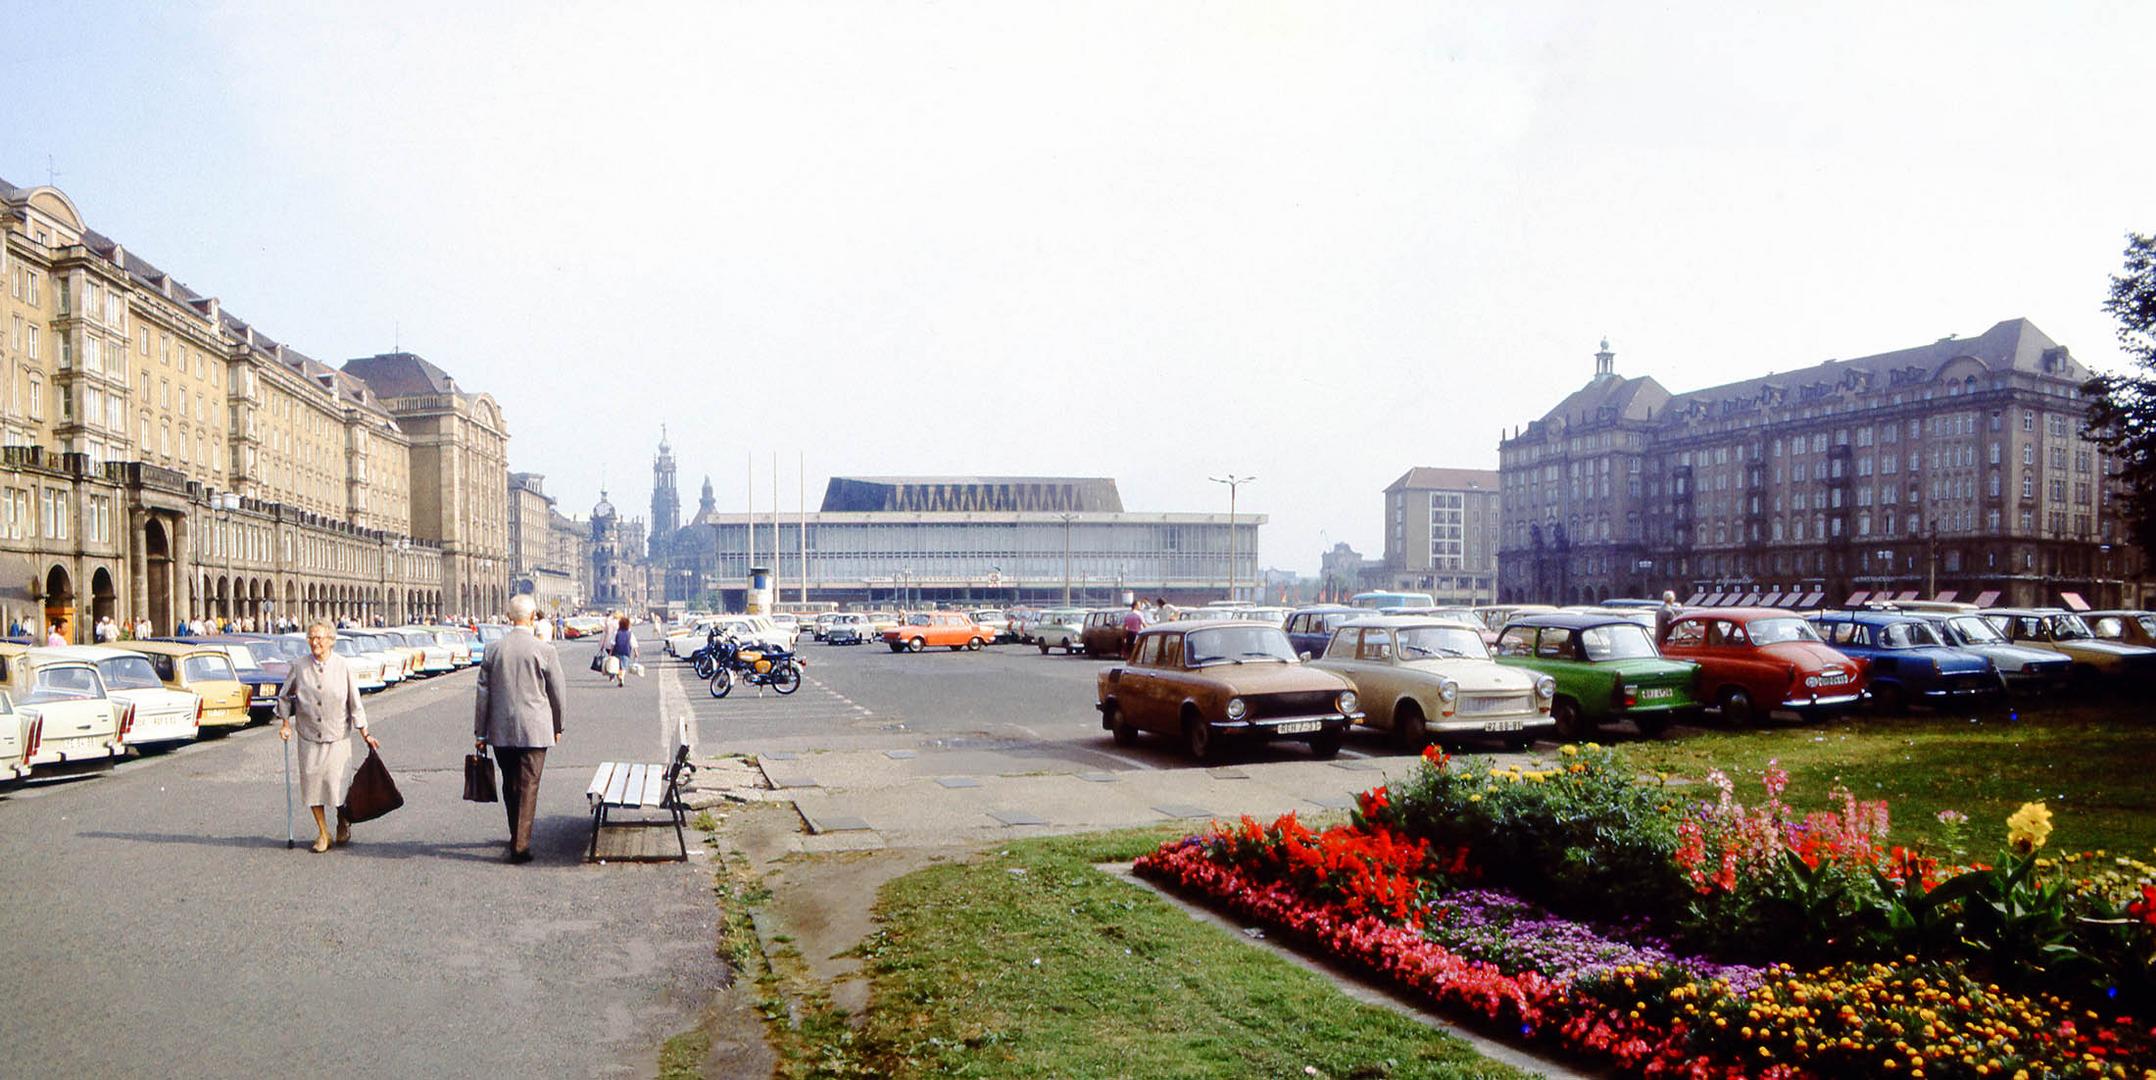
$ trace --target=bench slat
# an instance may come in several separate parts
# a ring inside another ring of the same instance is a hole
[[[642,805],[649,807],[662,805],[665,797],[666,775],[663,769],[653,767],[647,773],[642,795]]]
[[[599,765],[591,783],[587,790],[587,799],[603,799],[612,774],[617,767],[617,763],[611,762],[604,762]]]
[[[644,779],[653,767],[647,764],[638,764],[632,769],[627,783],[624,788],[622,799],[625,806],[640,806],[644,787]]]
[[[622,794],[626,786],[629,775],[636,766],[624,764],[617,764],[614,774],[604,794],[604,802],[615,805],[620,805],[622,801]]]

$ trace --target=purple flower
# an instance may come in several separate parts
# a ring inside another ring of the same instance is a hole
[[[1606,974],[1622,964],[1676,968],[1695,978],[1724,980],[1740,994],[1758,986],[1763,976],[1758,969],[1742,965],[1727,965],[1674,953],[1668,943],[1635,924],[1611,924],[1600,927],[1558,917],[1522,899],[1495,890],[1465,889],[1448,894],[1432,904],[1424,935],[1460,955],[1489,962],[1511,975],[1530,970],[1565,984]]]

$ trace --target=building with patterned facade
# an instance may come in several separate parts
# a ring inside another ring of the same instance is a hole
[[[660,576],[668,601],[692,607],[741,607],[751,566],[772,569],[779,602],[824,601],[848,604],[1057,603],[1068,589],[1075,602],[1112,603],[1128,592],[1195,604],[1230,594],[1230,515],[1125,512],[1113,480],[1101,478],[834,478],[830,481],[820,510],[787,514],[720,513],[707,486],[697,515],[674,535]],[[1240,513],[1233,522],[1233,587],[1236,595],[1251,599],[1259,589],[1258,532],[1266,516]]]
[[[582,608],[586,594],[584,583],[588,576],[588,531],[584,523],[560,514],[555,499],[544,492],[544,477],[537,473],[517,472],[509,474],[509,559],[511,567],[510,593],[532,596],[542,612],[550,614],[574,614]]]
[[[1492,603],[1496,597],[1500,515],[1499,475],[1496,470],[1415,467],[1385,488],[1386,540],[1384,563],[1388,589],[1430,593],[1440,605],[1472,605]]]
[[[2054,605],[2071,592],[2098,606],[2146,603],[2145,569],[2116,519],[2116,466],[2082,432],[2088,370],[2027,320],[2014,318],[1979,334],[1672,395],[1650,377],[1619,376],[1606,341],[1588,383],[1499,444],[1502,503],[1499,594],[1506,601],[1590,602],[1624,596],[1723,594],[1739,597],[1818,593],[1835,602],[1858,592]]]
[[[485,558],[494,556],[506,596],[506,482],[492,483],[493,500],[465,497],[492,462],[505,460],[506,432],[490,397],[457,393],[457,401],[417,402],[382,393],[365,379],[307,356],[87,225],[72,201],[57,188],[0,184],[0,504],[0,622],[68,620],[70,637],[86,641],[97,618],[145,619],[162,632],[184,618],[306,619],[321,616],[394,622],[466,611],[464,597],[488,597]],[[429,419],[429,410],[465,414],[455,423]]]

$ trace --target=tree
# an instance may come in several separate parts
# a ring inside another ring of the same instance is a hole
[[[2136,368],[2125,373],[2097,375],[2082,387],[2090,399],[2086,433],[2112,455],[2125,482],[2121,510],[2128,534],[2147,558],[2156,552],[2156,236],[2129,233],[2122,273],[2112,277],[2109,297],[2102,306],[2118,322],[2117,337]]]

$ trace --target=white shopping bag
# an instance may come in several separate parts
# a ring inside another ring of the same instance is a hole
[[[620,657],[610,654],[605,657],[604,664],[604,674],[609,677],[617,677],[620,672]]]

